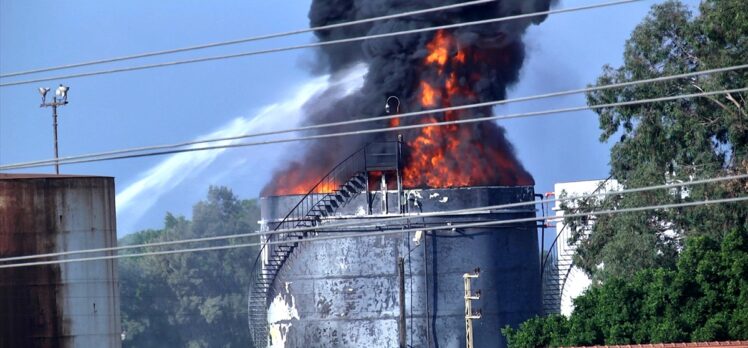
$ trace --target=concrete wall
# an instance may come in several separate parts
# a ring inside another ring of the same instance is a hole
[[[0,269],[0,347],[120,347],[121,330],[118,286],[115,260],[98,261]],[[99,177],[28,175],[0,175],[0,258],[73,250],[116,246],[115,197],[113,177]],[[67,258],[76,258],[82,255],[71,255]]]

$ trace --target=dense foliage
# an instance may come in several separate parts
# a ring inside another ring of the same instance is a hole
[[[745,173],[748,169],[748,117],[746,92],[731,92],[702,97],[683,98],[670,101],[596,109],[602,130],[601,141],[615,140],[610,156],[611,174],[624,187],[631,188]],[[623,66],[616,68],[606,66],[596,85],[604,85],[699,71],[748,63],[748,0],[703,0],[696,17],[679,1],[667,1],[653,6],[649,15],[638,25],[625,45]],[[654,267],[674,267],[678,251],[689,236],[710,236],[719,241],[727,232],[748,221],[748,204],[723,204],[596,217],[590,234],[582,228],[571,238],[580,245],[574,262],[600,282],[610,276],[630,277],[639,270]],[[590,92],[587,97],[589,105],[597,105],[695,93],[745,88],[748,84],[748,68],[733,71]],[[583,211],[635,207],[742,196],[748,193],[747,181],[734,181],[641,193],[582,202],[574,210]],[[579,227],[588,224],[587,219],[571,219],[571,227]]]
[[[592,288],[575,300],[575,309],[569,319],[561,315],[534,318],[522,324],[517,330],[506,328],[502,331],[507,337],[510,347],[533,347],[672,342],[707,341],[748,339],[748,229],[744,228],[727,233],[720,244],[709,236],[689,238],[674,270],[661,268],[641,270],[628,279],[612,277],[599,287]]]
[[[566,220],[575,232],[570,240],[580,245],[573,261],[593,277],[593,286],[574,301],[575,309],[569,318],[558,315],[532,318],[516,329],[503,329],[512,347],[673,342],[748,339],[748,204],[741,203],[656,210]],[[602,130],[601,141],[614,141],[610,156],[611,174],[624,188],[631,188],[748,173],[748,93],[731,91],[703,97],[681,98],[670,101],[596,109]],[[606,66],[596,85],[619,83],[744,64],[748,63],[748,0],[703,0],[695,16],[679,1],[667,1],[654,5],[650,13],[637,27],[626,44],[623,65],[617,68]],[[622,88],[595,91],[587,94],[589,106],[704,92],[745,88],[748,84],[748,68],[655,83],[632,85]],[[748,195],[748,183],[743,179],[574,202],[565,208],[572,212],[615,209],[743,196]]]
[[[125,347],[251,347],[247,321],[247,293],[250,281],[250,267],[258,251],[256,248],[237,248],[227,250],[172,254],[174,255],[127,258],[119,260],[119,273],[121,288],[121,307]],[[256,200],[239,200],[228,188],[210,187],[207,200],[197,203],[193,208],[193,221],[167,214],[164,228],[159,230],[146,230],[123,238],[119,244],[134,244],[242,233],[258,230],[259,210]],[[226,242],[210,242],[198,246],[220,245]],[[171,248],[197,247],[193,245],[176,245]],[[234,243],[247,243],[244,239]]]

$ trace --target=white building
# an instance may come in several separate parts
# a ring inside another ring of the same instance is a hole
[[[556,240],[550,251],[555,252],[544,267],[544,306],[547,313],[558,312],[568,317],[573,310],[573,300],[589,287],[591,281],[585,272],[573,264],[572,258],[576,250],[576,245],[569,243],[569,239],[575,231],[565,224],[563,219],[565,212],[562,208],[563,204],[572,207],[576,205],[576,200],[557,200],[553,208],[555,212]],[[554,194],[557,199],[580,196],[619,190],[622,189],[616,180],[609,180],[596,180],[556,183],[554,189]],[[592,223],[582,228],[588,233],[591,228]],[[603,199],[603,195],[592,199]],[[593,217],[590,221],[594,221]]]

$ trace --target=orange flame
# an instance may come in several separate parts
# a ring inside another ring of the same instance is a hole
[[[469,124],[445,124],[417,129],[406,135],[407,146],[402,171],[403,187],[408,188],[434,188],[497,185],[531,185],[534,181],[514,156],[499,127],[493,124],[473,123]],[[489,51],[472,46],[462,47],[457,40],[449,31],[439,30],[426,46],[427,54],[421,61],[419,82],[414,86],[417,94],[412,100],[422,109],[432,109],[473,103],[481,101],[474,87],[482,78],[473,65],[489,62],[509,63],[510,56],[500,50]],[[281,175],[275,178],[272,195],[306,194],[328,168],[312,165],[302,168],[300,163],[293,163]],[[434,124],[456,121],[474,116],[475,109],[436,113],[416,118],[393,118],[389,120],[389,127],[397,127],[404,123]],[[383,173],[369,172],[369,189],[379,189]],[[328,183],[316,187],[315,192],[324,193],[337,189],[339,184]],[[392,187],[392,177],[388,173],[386,186]],[[490,112],[490,108],[484,108],[476,112]]]
[[[447,33],[448,32],[441,30],[443,31],[438,31],[433,40],[427,45],[427,50],[431,53],[426,57],[425,62],[428,64],[436,63],[440,66],[444,66],[449,59],[448,54],[452,39]]]
[[[451,124],[440,126],[431,126],[420,129],[418,134],[408,142],[409,157],[403,169],[403,185],[408,188],[425,187],[457,187],[496,184],[496,169],[516,174],[518,164],[502,149],[484,145],[481,139],[474,134],[475,129],[470,125]],[[426,46],[429,53],[423,61],[423,71],[436,71],[436,78],[425,73],[419,83],[421,108],[447,107],[468,102],[474,102],[477,98],[469,83],[478,79],[472,75],[461,79],[459,73],[470,59],[477,59],[481,57],[472,56],[470,51],[460,48],[451,34],[441,29]],[[419,121],[423,124],[454,121],[467,116],[469,111],[450,111],[437,116],[424,117]],[[530,182],[514,182],[511,184],[527,184]]]
[[[273,190],[270,194],[275,195],[289,195],[306,194],[315,186],[325,173],[320,171],[324,168],[314,168],[316,167],[302,168],[301,163],[295,162],[290,164],[283,174],[276,177],[276,184]],[[337,189],[340,184],[328,181],[325,181],[316,186],[312,193],[329,193]]]
[[[435,98],[436,100],[436,92],[432,86],[425,81],[421,81],[421,102],[423,106],[434,106],[436,103]]]

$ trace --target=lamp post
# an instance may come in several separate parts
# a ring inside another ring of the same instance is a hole
[[[42,87],[38,89],[39,93],[41,94],[42,100],[40,107],[51,107],[53,111],[53,121],[54,143],[55,169],[57,175],[59,175],[58,148],[58,136],[57,107],[67,105],[68,103],[67,98],[69,87],[60,84],[56,90],[52,102],[46,102],[46,96],[50,89],[46,87]]]

